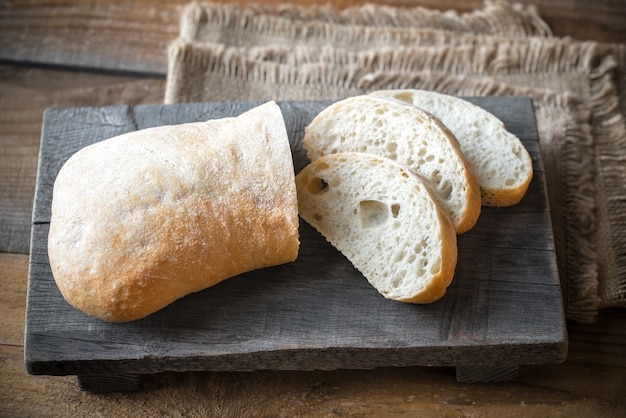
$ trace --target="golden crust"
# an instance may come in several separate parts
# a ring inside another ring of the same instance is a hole
[[[480,189],[471,171],[467,174],[472,178],[468,179],[468,184],[470,184],[467,195],[467,208],[464,214],[465,216],[460,220],[456,226],[456,233],[461,234],[469,231],[475,226],[480,216],[482,208],[482,199]]]
[[[142,318],[186,295],[209,287],[227,278],[252,270],[296,260],[299,247],[297,205],[292,159],[282,116],[275,103],[269,103],[239,117],[199,123],[160,127],[126,134],[85,148],[74,155],[61,170],[55,182],[48,250],[53,276],[65,299],[72,305],[88,314],[108,321],[121,322]]]
[[[442,210],[438,210],[438,215],[441,227],[440,231],[442,239],[442,249],[441,268],[437,275],[430,281],[429,285],[420,292],[411,298],[403,299],[400,301],[408,303],[423,304],[435,302],[444,296],[454,277],[456,267],[458,259],[457,234],[452,223]]]
[[[515,205],[520,202],[525,195],[533,178],[532,165],[525,180],[525,181],[516,188],[512,189],[498,189],[494,190],[482,189],[482,195],[483,205],[495,207],[506,207]]]

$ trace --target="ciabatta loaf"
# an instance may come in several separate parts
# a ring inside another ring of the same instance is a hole
[[[128,133],[84,148],[72,156],[61,169],[54,184],[48,250],[53,276],[62,294],[70,304],[90,315],[108,321],[121,322],[142,318],[190,293],[200,291],[225,279],[251,270],[293,261],[299,249],[297,203],[292,156],[281,111],[275,103],[269,102],[237,117],[171,126],[165,126]]]
[[[456,137],[464,154],[469,162],[480,186],[483,204],[489,206],[509,206],[518,203],[525,194],[532,179],[533,169],[531,157],[519,139],[507,130],[502,121],[489,112],[461,98],[429,91],[410,89],[406,90],[385,90],[371,93],[376,96],[394,98],[410,103],[432,114],[443,122]]]
[[[320,112],[306,128],[303,143],[309,157],[313,161],[325,155],[342,152],[360,152],[376,154],[392,159],[416,172],[431,181],[458,233],[466,232],[475,225],[481,210],[480,191],[474,175],[461,151],[455,138],[436,118],[414,106],[397,100],[364,95],[349,98],[336,102]]]
[[[300,215],[350,260],[353,264],[382,295],[389,299],[414,303],[430,303],[443,296],[453,277],[457,259],[456,233],[453,225],[443,210],[428,182],[399,164],[389,159],[371,154],[355,153],[338,153],[321,157],[303,169],[296,177]]]

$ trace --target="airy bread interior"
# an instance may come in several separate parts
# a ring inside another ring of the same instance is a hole
[[[313,161],[325,155],[343,152],[359,152],[380,155],[396,161],[428,179],[443,202],[447,213],[455,226],[457,233],[465,232],[473,227],[479,217],[481,204],[479,186],[455,138],[446,127],[430,114],[414,106],[398,100],[363,95],[353,97],[336,102],[320,112],[306,128],[303,143],[309,157]]]
[[[491,113],[461,98],[434,92],[414,89],[405,90],[385,90],[373,92],[373,96],[393,98],[412,104],[432,114],[451,130],[458,140],[459,144],[471,167],[481,188],[482,204],[489,206],[508,206],[518,203],[525,194],[532,178],[533,170],[531,157],[519,139],[507,130],[502,121]]]
[[[321,157],[303,169],[296,177],[300,216],[315,228],[334,246],[343,253],[379,292],[387,298],[404,302],[425,303],[433,302],[443,296],[453,277],[457,259],[456,233],[453,225],[442,209],[437,196],[431,189],[429,182],[392,160],[371,154],[357,153],[338,153]]]

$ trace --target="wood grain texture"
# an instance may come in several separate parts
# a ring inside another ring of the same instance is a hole
[[[144,376],[141,391],[129,393],[92,393],[80,391],[74,377],[30,376],[23,371],[21,348],[0,346],[0,358],[3,362],[3,372],[0,376],[0,416],[51,416],[55,417],[82,416],[118,417],[131,415],[139,418],[160,416],[175,417],[230,417],[393,417],[408,416],[431,417],[536,417],[565,416],[569,418],[610,417],[621,418],[626,411],[623,389],[626,382],[626,369],[569,362],[559,365],[521,366],[518,378],[515,382],[456,384],[454,370],[443,367],[382,368],[373,370],[220,372],[167,372]]]
[[[167,44],[178,35],[178,14],[176,6],[185,2],[159,1],[126,2],[113,5],[107,2],[89,0],[85,1],[55,2],[41,1],[27,2],[3,2],[0,12],[0,57],[6,60],[83,68],[117,70],[165,74]]]
[[[24,274],[28,269],[28,255],[0,253],[0,345],[5,345],[19,347],[23,345],[24,331],[24,308],[26,300],[26,294],[27,282]]]
[[[35,0],[28,2],[13,0],[0,3],[0,60],[79,68],[165,75],[167,67],[167,45],[178,36],[179,9],[189,0],[143,0],[135,2],[117,2],[113,5],[98,0],[54,2]],[[591,2],[560,0],[515,0],[518,4],[538,4],[539,13],[553,29],[555,36],[573,36],[581,39],[608,42],[623,42],[626,37],[626,4],[620,0],[599,0]],[[472,0],[468,2],[424,0],[379,0],[377,3],[408,7],[421,6],[443,10],[456,10],[460,12],[469,12],[483,6],[483,0]],[[328,3],[340,8],[366,3],[359,0],[332,0]],[[297,4],[306,5],[319,4],[312,0],[297,0]],[[262,0],[268,4],[278,4],[283,2],[276,0]]]
[[[34,210],[25,353],[27,368],[32,374],[152,373],[161,371],[278,369],[327,370],[343,368],[368,369],[383,366],[480,366],[505,366],[564,361],[567,343],[546,195],[531,101],[526,98],[472,98],[475,103],[495,113],[523,140],[535,160],[535,176],[527,198],[512,208],[485,208],[475,229],[459,237],[459,260],[454,281],[445,298],[433,304],[419,306],[392,302],[381,297],[345,259],[308,225],[301,223],[301,251],[297,262],[248,273],[182,299],[147,318],[127,324],[109,324],[86,316],[65,303],[54,283],[47,262],[46,244],[52,185],[57,172],[73,152],[90,143],[133,130],[164,124],[188,122],[239,114],[259,103],[210,103],[157,106],[126,106],[49,110],[45,116],[37,193]],[[304,126],[330,102],[281,102],[297,172],[308,162],[301,144]]]

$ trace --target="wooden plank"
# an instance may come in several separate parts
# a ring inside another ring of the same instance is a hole
[[[24,332],[25,308],[25,299],[27,284],[27,276],[29,260],[28,255],[16,254],[0,253],[0,345],[19,346],[23,346]]]
[[[177,6],[186,3],[182,1],[150,1],[114,3],[90,0],[55,3],[40,1],[25,3],[4,4],[0,12],[0,58],[15,61],[97,69],[119,70],[135,72],[166,74],[167,46],[178,34],[178,16]]]
[[[16,253],[28,253],[31,224],[32,201],[34,194],[34,184],[37,167],[37,155],[38,147],[33,145],[15,143],[2,146],[2,152],[0,156],[0,183],[2,196],[0,200],[0,251]]]
[[[433,417],[445,416],[526,417],[548,417],[558,413],[569,418],[618,417],[626,413],[626,401],[623,391],[626,374],[625,368],[573,363],[556,365],[520,366],[518,381],[494,384],[457,384],[453,371],[448,368],[383,368],[374,370],[300,371],[259,371],[250,373],[214,372],[159,373],[143,377],[142,391],[133,393],[110,393],[90,394],[79,391],[74,377],[29,376],[24,372],[22,347],[0,346],[0,360],[3,366],[0,378],[0,417],[51,416],[73,417],[84,416],[128,416],[130,410],[135,418],[150,418],[184,411],[184,415],[205,417],[220,416],[256,417],[260,416],[323,417],[337,416],[354,417],[414,416]]]
[[[564,319],[537,140],[532,106],[528,98],[475,98],[475,102],[502,117],[530,149],[537,167],[531,192],[522,203],[510,208],[484,208],[482,223],[459,239],[460,255],[455,279],[446,297],[434,304],[419,306],[391,302],[381,297],[350,264],[308,225],[301,223],[301,250],[297,262],[248,273],[182,299],[143,320],[125,324],[111,324],[90,318],[65,303],[54,283],[47,262],[46,246],[51,186],[61,164],[78,148],[117,133],[163,124],[202,120],[241,113],[259,103],[207,103],[172,105],[124,106],[52,110],[46,113],[34,221],[28,296],[25,354],[28,371],[35,374],[98,374],[151,373],[166,370],[229,370],[370,368],[385,366],[490,366],[538,363],[563,361],[566,355],[567,343]],[[306,164],[300,142],[304,127],[328,102],[281,102],[297,168]]]
[[[135,2],[103,2],[95,0],[81,1],[74,0],[52,4],[48,1],[36,0],[31,2],[7,1],[0,4],[0,60],[35,63],[49,65],[165,75],[167,67],[167,45],[178,36],[179,7],[186,4],[188,0],[143,0]],[[626,8],[621,0],[601,0],[593,2],[570,2],[559,0],[547,0],[540,3],[539,11],[553,29],[555,36],[572,36],[578,39],[620,43],[626,39]],[[473,0],[461,3],[457,1],[413,0],[396,1],[381,0],[377,3],[407,6],[422,6],[442,10],[454,9],[464,13],[483,7],[482,0]],[[333,0],[329,3],[341,8],[364,3],[358,0]],[[314,0],[296,0],[296,4],[306,5],[317,4]],[[537,4],[535,0],[517,0],[516,3]],[[274,0],[262,0],[261,3],[275,4],[282,2]]]

